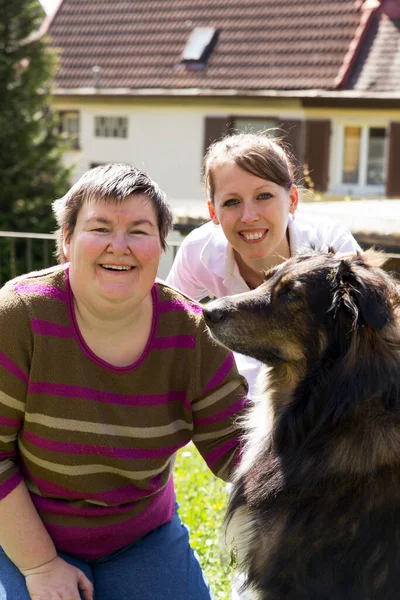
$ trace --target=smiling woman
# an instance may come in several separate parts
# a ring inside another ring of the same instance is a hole
[[[317,222],[303,218],[299,209],[299,190],[295,182],[295,170],[289,154],[276,138],[265,133],[246,133],[228,136],[210,146],[204,161],[204,181],[211,221],[189,234],[181,245],[167,281],[192,297],[198,300],[208,296],[221,297],[247,291],[262,284],[265,271],[284,262],[296,253],[305,249],[328,250],[329,245],[337,251],[346,252],[361,250],[350,232],[338,224],[327,220]],[[236,354],[236,361],[240,371],[248,379],[251,397],[257,395],[256,383],[261,364],[252,359]]]
[[[92,600],[94,590],[97,600],[120,600],[134,596],[146,600],[178,599],[211,600],[210,592],[177,511],[172,474],[177,450],[192,440],[212,471],[226,481],[230,477],[239,447],[240,432],[237,419],[245,409],[247,384],[237,371],[231,352],[213,343],[198,304],[155,278],[159,263],[173,219],[164,194],[146,174],[126,165],[107,165],[88,171],[54,207],[58,224],[57,245],[60,266],[25,275],[6,284],[0,294],[0,599]]]

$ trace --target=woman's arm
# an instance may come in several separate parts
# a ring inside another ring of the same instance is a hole
[[[248,388],[246,380],[238,373],[233,354],[229,350],[212,340],[203,320],[196,339],[196,355],[194,371],[191,378],[192,384],[191,392],[194,396],[191,401],[194,428],[193,441],[209,467],[217,476],[226,481],[230,479],[236,464],[240,459],[240,453],[243,431],[240,424],[241,418],[247,411],[248,401],[247,396]]]
[[[54,559],[57,555],[55,547],[34,506],[24,482],[22,482],[0,501],[0,545],[8,556],[20,570],[38,567]]]
[[[25,577],[27,588],[31,598],[42,598],[48,600],[80,600],[79,588],[85,600],[93,600],[93,585],[81,571],[58,557],[54,544],[34,506],[24,482],[22,482],[0,501],[0,544],[6,554]]]
[[[31,329],[26,308],[12,289],[5,286],[0,293],[0,499],[0,545],[7,556],[16,566],[25,577],[27,588],[31,598],[37,600],[80,600],[79,587],[85,600],[92,600],[92,584],[81,571],[58,557],[55,546],[40,517],[33,503],[19,468],[19,454],[17,439],[25,417],[25,407],[31,360],[33,349]],[[0,588],[2,581],[0,572]]]

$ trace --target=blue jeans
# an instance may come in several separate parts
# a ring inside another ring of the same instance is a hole
[[[189,544],[188,530],[181,522],[176,511],[172,521],[158,528],[131,545],[100,559],[87,561],[62,553],[58,555],[69,563],[81,569],[94,585],[95,600],[212,600],[212,595],[203,575],[198,559]],[[0,548],[0,600],[29,600],[25,579],[15,566]]]

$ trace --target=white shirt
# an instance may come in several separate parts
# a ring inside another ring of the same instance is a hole
[[[185,238],[180,247],[166,282],[198,301],[208,296],[220,297],[246,292],[250,289],[241,275],[234,257],[233,249],[227,240],[220,226],[215,226],[211,221],[195,229]],[[330,248],[337,252],[355,252],[361,250],[351,233],[344,227],[333,221],[320,218],[305,218],[297,213],[295,221],[290,213],[288,224],[291,257],[295,255],[300,251],[310,249],[326,252]],[[256,393],[256,380],[262,364],[254,359],[235,353],[235,357],[238,369],[246,378],[249,384],[249,397],[254,397]]]

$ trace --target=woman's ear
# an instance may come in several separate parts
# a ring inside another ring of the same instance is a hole
[[[297,186],[293,184],[290,189],[289,192],[290,204],[289,208],[289,212],[294,215],[297,209],[299,200],[299,194]]]
[[[210,218],[213,222],[215,225],[219,225],[219,221],[216,214],[214,205],[209,201],[208,202],[208,207]]]
[[[68,239],[67,232],[67,227],[63,227],[63,242],[62,244],[63,248],[63,252],[68,262],[70,259],[70,235]]]

